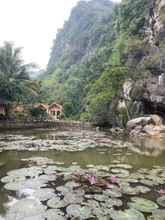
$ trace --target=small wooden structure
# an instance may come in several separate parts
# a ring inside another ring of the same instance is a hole
[[[48,113],[53,119],[57,120],[62,113],[63,109],[64,108],[60,105],[56,103],[52,103],[49,107],[48,109]]]
[[[41,103],[39,104],[37,104],[33,107],[36,108],[37,108],[47,112],[48,114],[48,111],[49,105]]]
[[[57,120],[60,116],[62,114],[63,108],[62,106],[56,103],[53,103],[49,105],[47,104],[40,103],[40,104],[35,105],[34,108],[42,109],[43,110],[48,114],[49,118],[54,119],[52,120]]]

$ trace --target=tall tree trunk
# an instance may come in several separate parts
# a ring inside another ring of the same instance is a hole
[[[5,115],[6,119],[10,119],[11,117],[12,109],[12,105],[10,104],[6,104],[4,108],[5,108]]]

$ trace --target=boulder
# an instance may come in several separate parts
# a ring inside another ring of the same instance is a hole
[[[150,117],[151,117],[154,124],[154,125],[158,126],[163,125],[163,121],[162,117],[159,116],[159,115],[153,114],[155,115],[150,115]]]
[[[153,121],[152,117],[148,116],[149,117],[141,117],[133,119],[127,122],[127,129],[130,130],[131,130],[138,126],[143,126],[143,127],[149,124],[153,123]]]
[[[146,125],[143,129],[143,130],[147,135],[154,136],[162,136],[160,135],[165,134],[165,126],[163,125],[156,125],[158,126],[152,125]]]
[[[136,127],[130,131],[130,136],[139,136],[140,135],[141,136],[143,131],[143,127],[140,125]]]

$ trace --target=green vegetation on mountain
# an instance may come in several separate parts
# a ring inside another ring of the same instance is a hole
[[[120,4],[116,4],[108,0],[92,0],[90,1],[80,1],[77,6],[73,9],[69,20],[65,23],[63,28],[58,33],[54,42],[46,74],[42,78],[42,87],[43,101],[56,101],[60,103],[64,106],[64,113],[67,118],[86,120],[92,121],[99,124],[114,124],[119,122],[119,114],[117,108],[118,102],[121,97],[123,83],[127,79],[133,79],[134,81],[150,76],[148,75],[159,74],[163,71],[163,56],[165,51],[163,37],[155,32],[154,26],[156,22],[156,15],[163,19],[161,7],[159,8],[160,1],[142,0],[123,0]]]

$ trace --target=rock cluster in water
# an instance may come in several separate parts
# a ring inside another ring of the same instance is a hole
[[[163,120],[160,116],[156,115],[150,115],[148,116],[140,117],[133,119],[129,121],[128,120],[127,127],[128,131],[131,136],[148,136],[152,137],[155,136],[160,137],[165,136],[165,125],[163,124]]]

